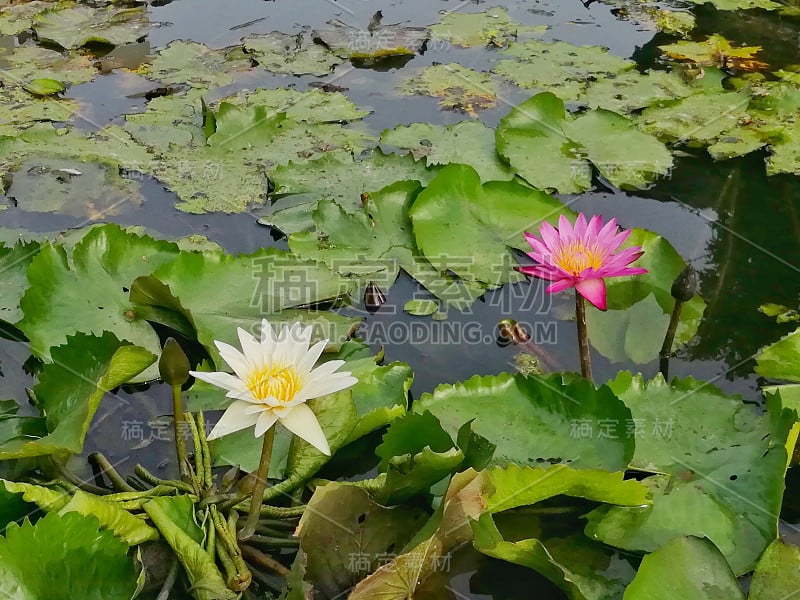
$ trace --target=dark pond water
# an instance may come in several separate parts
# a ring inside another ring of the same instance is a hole
[[[769,301],[796,307],[800,291],[800,178],[764,176],[763,155],[752,155],[746,158],[719,163],[696,157],[679,158],[671,178],[646,191],[630,194],[605,189],[568,199],[575,209],[617,217],[622,227],[644,227],[665,236],[700,273],[701,292],[708,306],[696,339],[671,362],[670,374],[707,380],[750,401],[759,402],[758,380],[752,374],[754,353],[789,330],[758,313],[758,305]],[[236,43],[245,35],[320,26],[332,17],[363,26],[379,8],[385,21],[427,25],[438,20],[440,10],[478,11],[502,3],[520,23],[550,25],[545,39],[608,46],[614,54],[635,59],[645,68],[653,62],[656,46],[668,39],[615,18],[607,4],[569,0],[486,3],[428,0],[369,1],[365,0],[177,0],[150,7],[151,20],[163,23],[147,38],[155,50],[176,39],[192,39],[218,49]],[[513,368],[514,346],[502,348],[494,342],[495,324],[506,315],[532,322],[542,333],[542,346],[555,363],[572,370],[578,366],[573,322],[555,318],[572,310],[558,299],[544,298],[539,281],[491,292],[469,312],[440,323],[407,316],[401,307],[420,290],[414,281],[404,276],[390,291],[387,304],[367,318],[360,334],[372,344],[385,346],[387,360],[405,360],[415,369],[414,398],[440,384],[465,379],[476,373],[492,374]],[[303,91],[312,82],[323,81],[347,88],[346,95],[357,104],[375,109],[365,122],[375,133],[402,123],[421,121],[444,124],[462,121],[463,115],[439,110],[435,99],[397,96],[393,89],[401,72],[439,62],[457,62],[478,70],[490,68],[496,54],[484,49],[450,51],[436,47],[399,68],[365,69],[342,64],[329,78],[267,76],[246,82],[246,86],[293,86]],[[155,385],[133,394],[123,392],[105,404],[90,432],[86,451],[102,450],[123,472],[138,461],[161,473],[171,472],[169,445],[159,437],[165,429],[158,417],[171,411],[167,387]],[[124,225],[141,225],[171,238],[199,232],[232,252],[249,252],[266,245],[286,246],[256,222],[256,214],[191,216],[173,209],[175,197],[154,180],[143,181],[145,205],[114,220]],[[535,573],[465,551],[454,555],[448,575],[429,581],[424,598],[561,598],[560,593]],[[699,8],[697,35],[718,32],[731,39],[764,46],[764,57],[775,69],[799,61],[800,22],[751,11],[745,15]],[[133,74],[111,73],[69,90],[69,95],[87,105],[75,123],[85,129],[98,129],[126,113],[144,109],[142,93],[155,85]],[[24,388],[32,383],[19,373],[28,353],[20,343],[0,342],[3,397],[24,397]],[[12,207],[0,214],[0,227],[49,232],[85,224],[77,219],[60,215],[24,213]],[[499,106],[481,113],[480,118],[491,126],[530,94],[501,89]],[[594,354],[595,380],[604,381],[622,368],[655,375],[659,365],[613,364]],[[391,334],[397,323],[418,325],[418,334],[410,343]],[[470,331],[472,343],[448,344],[447,333]],[[522,306],[533,297],[549,314],[522,313]],[[786,513],[786,531],[791,534],[800,516]],[[798,496],[792,475],[787,497]],[[75,471],[85,469],[76,458]]]

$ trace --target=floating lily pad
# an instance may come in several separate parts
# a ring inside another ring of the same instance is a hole
[[[439,309],[439,304],[433,300],[411,300],[406,302],[403,308],[406,312],[414,316],[428,316],[436,313]]]
[[[8,4],[4,2],[0,16],[0,35],[7,36],[15,36],[27,30],[31,29],[35,21],[35,17],[39,14],[54,7],[54,3],[49,1],[34,0],[28,2]]]
[[[146,9],[142,7],[125,8],[112,5],[96,8],[84,5],[76,5],[71,7],[47,11],[37,15],[34,26],[39,40],[54,43],[66,49],[74,49],[93,43],[120,45],[135,42],[147,35],[149,28]]]
[[[661,3],[644,0],[604,0],[603,3],[615,7],[613,14],[619,19],[636,23],[641,29],[652,30],[685,37],[696,26],[696,20],[692,12],[665,9]]]
[[[416,245],[408,212],[420,192],[421,185],[414,181],[400,181],[374,193],[369,193],[363,207],[351,214],[334,201],[321,200],[312,214],[316,231],[293,233],[288,240],[293,253],[304,258],[321,260],[344,276],[362,279],[363,284],[371,280],[385,291],[393,284],[401,268],[438,297],[456,306],[466,306],[484,291],[482,286],[464,285],[442,274],[443,269],[436,270],[421,254]]]
[[[414,413],[429,411],[439,419],[444,429],[454,438],[463,424],[474,418],[473,430],[496,447],[491,463],[500,465],[563,464],[576,469],[607,469],[611,471],[624,470],[633,454],[634,439],[626,434],[626,423],[630,418],[628,410],[607,387],[595,388],[587,382],[578,379],[565,384],[561,375],[542,377],[503,374],[496,376],[474,377],[465,382],[437,387],[432,394],[424,394],[412,406]],[[526,435],[531,431],[537,431],[535,436]]]
[[[234,57],[228,57],[225,51],[211,49],[201,43],[182,41],[174,41],[161,50],[151,64],[142,66],[138,71],[150,78],[166,84],[184,84],[199,88],[219,87],[231,84],[234,80],[233,73],[251,69],[249,61]]]
[[[478,110],[489,108],[495,106],[497,99],[496,86],[490,75],[467,68],[455,63],[436,65],[424,68],[419,74],[404,80],[398,87],[401,94],[431,96],[440,100],[439,105],[443,109],[463,112],[471,116],[476,116]]]
[[[500,159],[495,150],[495,138],[494,131],[478,121],[465,121],[449,126],[440,126],[423,123],[416,123],[406,126],[401,125],[392,130],[382,132],[381,139],[383,143],[409,150],[412,156],[417,160],[424,157],[428,165],[443,165],[451,163],[465,164],[472,167],[480,174],[482,181],[509,180],[513,178],[513,171]]]
[[[750,600],[779,600],[789,598],[800,588],[800,551],[797,546],[790,545],[781,539],[775,539],[761,556],[753,574],[749,595]]]
[[[80,332],[101,334],[105,331],[113,332],[120,340],[126,340],[157,354],[160,350],[158,337],[150,325],[136,314],[134,305],[128,300],[127,290],[136,278],[150,273],[162,264],[174,259],[179,251],[175,244],[128,233],[116,225],[106,225],[90,230],[75,247],[69,258],[63,247],[50,244],[44,245],[31,262],[27,274],[30,285],[20,303],[24,316],[17,326],[29,337],[32,353],[50,361],[50,348],[66,343],[67,336]]]
[[[610,54],[606,48],[595,46],[577,46],[563,42],[542,42],[533,40],[523,44],[513,44],[501,54],[512,58],[499,61],[491,70],[521,87],[550,92],[565,100],[576,100],[590,82],[608,77],[612,77],[635,67],[635,62]]]
[[[634,127],[634,123],[621,115],[602,109],[587,112],[574,119],[568,119],[563,102],[552,93],[540,93],[514,109],[501,121],[496,133],[498,153],[506,159],[517,172],[536,188],[555,189],[563,193],[575,193],[589,189],[591,182],[591,163],[613,184],[624,189],[644,188],[659,175],[667,173],[672,163],[672,156],[665,146],[652,136],[643,134]]]
[[[79,109],[80,105],[72,99],[45,97],[35,97],[21,88],[9,87],[0,87],[0,136],[16,137],[23,133],[30,125],[37,121],[50,121],[57,122],[68,121]],[[9,162],[17,162],[8,156],[4,159]],[[0,168],[5,160],[0,159]]]
[[[328,21],[329,28],[315,30],[314,34],[315,38],[340,57],[353,60],[380,59],[396,56],[413,56],[422,50],[429,36],[427,28],[410,26],[402,24],[384,25],[380,23],[380,18],[373,18],[373,22],[365,28],[354,27],[336,19]]]
[[[798,366],[800,362],[800,328],[783,337],[777,342],[768,346],[760,351],[756,358],[757,365],[755,371],[761,375],[773,379],[800,382],[800,370]]]
[[[635,577],[626,591],[624,597],[629,600],[644,598],[651,600],[666,600],[676,598],[707,598],[711,600],[746,600],[736,579],[724,557],[711,541],[697,537],[677,537],[652,554],[645,556]]]
[[[762,46],[734,46],[725,38],[718,34],[713,34],[702,42],[686,41],[680,41],[673,44],[658,46],[668,57],[678,60],[689,61],[705,67],[738,68],[749,71],[767,67],[767,64],[753,58],[762,50]]]
[[[467,13],[459,11],[446,12],[438,24],[434,24],[431,28],[431,36],[434,43],[449,42],[456,46],[465,47],[481,46],[500,47],[506,47],[510,43],[519,39],[537,35],[546,30],[548,26],[527,26],[512,21],[505,7],[495,7],[479,13]]]
[[[4,277],[4,284],[0,289],[0,320],[12,324],[16,323],[23,315],[18,303],[28,285],[26,274],[27,267],[39,250],[39,243],[34,241],[28,242],[20,240],[15,244],[7,246],[0,246],[0,270]]]
[[[622,549],[653,552],[678,535],[707,536],[721,551],[737,575],[752,570],[759,555],[775,537],[783,492],[786,461],[786,437],[794,420],[792,411],[782,411],[776,399],[768,400],[769,413],[761,416],[737,397],[726,396],[712,385],[689,378],[667,384],[660,375],[650,382],[623,372],[609,385],[631,410],[633,434],[636,438],[636,449],[631,466],[638,470],[660,473],[642,480],[651,490],[654,505],[651,509],[599,508],[589,514],[586,532],[593,538]]]
[[[95,220],[102,220],[140,207],[144,202],[137,182],[122,179],[116,170],[94,163],[34,156],[25,161],[13,175],[12,184],[5,194],[16,201],[18,207],[28,212],[51,212]]]
[[[234,95],[223,98],[226,102],[243,107],[262,106],[273,112],[280,113],[285,113],[288,118],[297,122],[316,123],[330,123],[356,121],[370,114],[371,110],[360,108],[351,101],[342,92],[328,92],[318,89],[313,89],[306,91],[299,91],[292,88],[261,88],[252,90],[245,90],[238,92]],[[152,100],[149,105],[153,104]]]
[[[87,56],[71,54],[67,54],[37,46],[26,45],[14,48],[10,51],[0,51],[0,82],[9,87],[24,86],[37,79],[51,79],[66,84],[73,85],[88,82],[97,74],[97,70]]]
[[[23,88],[26,91],[36,96],[49,96],[58,94],[66,90],[65,86],[59,81],[53,79],[43,78],[37,78],[27,83]]]
[[[690,95],[698,91],[688,85],[680,74],[674,71],[651,70],[644,74],[636,70],[627,70],[614,76],[604,77],[590,83],[577,100],[591,108],[603,108],[623,114],[627,114],[637,110]]]
[[[255,58],[259,66],[271,72],[276,73],[299,75],[307,74],[321,76],[330,74],[335,66],[342,62],[341,58],[321,45],[315,43],[302,34],[292,35],[275,31],[267,34],[250,36],[243,40],[244,50]]]
[[[568,210],[556,199],[542,192],[515,182],[489,182],[482,185],[476,170],[464,165],[445,166],[419,195],[409,212],[417,245],[424,255],[439,272],[451,271],[467,281],[477,281],[492,286],[523,280],[523,276],[516,271],[517,261],[509,249],[525,245],[523,231],[535,230],[543,220],[554,221]]]
[[[21,525],[11,524],[0,542],[0,595],[21,600],[35,600],[46,597],[56,600],[66,600],[79,597],[88,600],[127,600],[135,594],[137,587],[137,577],[132,561],[128,556],[128,546],[110,533],[99,530],[97,519],[73,513],[62,516],[54,513],[46,516],[33,525],[27,520]]]
[[[787,9],[787,4],[776,2],[772,0],[688,0],[695,4],[702,4],[709,3],[719,10],[727,10],[731,11],[738,10],[754,9],[775,10]]]
[[[270,215],[260,218],[259,223],[274,226],[287,234],[313,229],[312,212],[319,199],[335,200],[346,212],[351,213],[361,208],[361,195],[377,191],[398,180],[418,181],[425,186],[435,174],[437,168],[428,168],[422,160],[416,161],[410,156],[399,156],[392,154],[384,154],[379,150],[374,150],[369,157],[358,161],[351,156],[338,153],[330,153],[318,159],[305,162],[290,161],[287,165],[277,167],[271,171],[270,176],[275,186],[274,195],[279,196]]]

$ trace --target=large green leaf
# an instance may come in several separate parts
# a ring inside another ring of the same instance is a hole
[[[39,40],[54,43],[68,49],[80,47],[92,43],[119,45],[135,42],[147,35],[149,28],[146,9],[142,7],[127,8],[110,5],[100,8],[94,8],[83,4],[60,10],[47,11],[38,15],[35,20],[34,27]]]
[[[523,278],[515,269],[517,262],[510,249],[525,247],[524,232],[537,229],[542,221],[556,222],[560,214],[568,214],[564,205],[549,195],[516,182],[490,182],[483,185],[475,170],[465,165],[447,165],[418,196],[409,212],[417,246],[439,272],[452,271],[464,279],[494,286],[519,281]]]
[[[634,266],[646,268],[648,272],[640,275],[610,278],[606,279],[608,311],[587,310],[587,324],[590,341],[599,352],[614,362],[631,360],[639,364],[646,364],[658,357],[675,303],[671,293],[672,284],[686,266],[685,261],[668,241],[652,232],[634,228],[623,247],[640,246],[644,253]],[[673,347],[674,350],[689,342],[697,332],[706,305],[700,295],[696,295],[683,305]]]
[[[494,131],[479,121],[463,121],[453,125],[445,126],[422,123],[413,123],[407,126],[401,125],[391,130],[385,130],[381,136],[381,142],[408,150],[415,159],[425,158],[428,165],[443,165],[454,163],[469,165],[479,173],[482,181],[509,180],[515,175],[510,169],[498,156],[495,150]]]
[[[781,539],[776,539],[767,548],[761,556],[755,568],[750,585],[749,600],[790,600],[800,589],[800,550],[797,546],[789,545]]]
[[[52,349],[52,362],[43,366],[39,383],[33,388],[43,413],[47,434],[40,438],[30,438],[24,431],[16,432],[12,438],[0,440],[0,459],[67,453],[73,454],[81,452],[89,426],[101,400],[107,392],[133,379],[155,361],[155,355],[140,347],[122,344],[110,333],[106,333],[101,337],[94,337],[83,334],[78,334],[68,339],[66,344]]]
[[[439,298],[454,305],[466,306],[483,292],[483,286],[463,284],[442,274],[443,269],[437,269],[418,251],[408,212],[422,188],[416,181],[401,181],[369,195],[362,209],[349,213],[334,201],[321,200],[313,213],[316,231],[295,233],[289,237],[289,246],[293,253],[302,258],[321,260],[343,276],[359,278],[364,286],[370,280],[386,292],[394,282],[401,268]]]
[[[774,343],[761,350],[756,357],[757,364],[755,371],[766,378],[800,382],[800,327]]]
[[[359,583],[350,597],[351,600],[365,600],[378,597],[388,600],[407,600],[415,597],[414,592],[421,583],[438,568],[441,558],[454,548],[473,540],[472,522],[483,516],[522,506],[531,505],[556,496],[564,495],[629,506],[647,505],[646,489],[635,481],[623,481],[623,473],[573,469],[565,465],[552,465],[544,469],[511,465],[506,468],[491,468],[478,473],[471,469],[454,475],[439,510],[408,544],[404,551],[388,564]],[[479,540],[478,548],[486,547]]]
[[[234,80],[233,73],[250,69],[250,61],[234,56],[229,58],[224,51],[211,49],[200,43],[179,40],[172,42],[160,51],[151,64],[142,66],[139,71],[151,78],[156,79],[166,84],[181,84],[199,88],[218,87],[231,84]]]
[[[285,113],[288,118],[296,122],[319,123],[332,123],[359,120],[370,114],[371,110],[359,108],[343,93],[326,91],[315,88],[305,91],[299,91],[293,88],[262,88],[250,90],[242,90],[233,95],[223,98],[227,102],[242,107],[263,106],[271,111]],[[149,106],[154,102],[150,101]]]
[[[731,570],[720,551],[708,540],[695,537],[677,537],[652,554],[645,556],[635,578],[624,593],[625,600],[672,600],[676,598],[696,598],[706,600],[744,600],[744,596]]]
[[[157,353],[160,347],[157,335],[149,324],[138,316],[133,305],[128,298],[128,289],[137,277],[148,274],[178,255],[178,248],[175,244],[129,233],[115,225],[105,225],[90,230],[75,247],[70,258],[63,247],[51,244],[43,245],[28,267],[27,275],[30,285],[19,303],[25,316],[17,325],[29,338],[32,352],[46,360],[50,360],[52,347],[63,344],[69,335],[79,332],[99,334],[109,330],[119,338]]]
[[[514,43],[501,53],[512,58],[500,61],[493,67],[493,72],[501,75],[523,88],[551,92],[563,100],[575,100],[590,82],[600,79],[609,78],[635,68],[634,62],[609,54],[607,49],[597,46],[577,46],[563,42],[544,42],[534,40],[524,43]]]
[[[633,454],[634,440],[625,427],[631,418],[630,412],[607,386],[596,388],[588,382],[575,378],[565,382],[562,375],[542,377],[502,374],[497,376],[474,377],[462,383],[440,386],[431,394],[424,394],[413,405],[414,412],[429,411],[439,419],[445,430],[454,438],[462,425],[474,418],[474,431],[496,446],[492,462],[496,464],[567,464],[577,469],[604,468],[610,470],[625,470]]]
[[[26,242],[21,240],[11,247],[0,246],[0,272],[3,278],[3,284],[0,288],[0,320],[13,324],[20,320],[23,315],[19,303],[28,285],[26,274],[27,267],[39,251],[39,242]]]
[[[625,71],[613,77],[604,77],[590,83],[578,100],[591,108],[602,108],[624,114],[628,114],[637,110],[668,101],[677,99],[690,95],[696,91],[686,83],[679,73],[675,71],[649,70],[645,75],[634,69]]]
[[[305,579],[313,584],[317,591],[326,597],[333,598],[349,589],[367,574],[389,561],[427,519],[427,513],[413,507],[398,507],[388,508],[372,501],[365,491],[350,485],[339,483],[329,483],[316,489],[299,523],[296,533],[300,540],[301,550],[305,552],[307,559]]]
[[[71,600],[78,598],[89,600],[130,600],[137,587],[133,563],[127,556],[128,546],[109,533],[99,530],[96,519],[73,513],[60,516],[52,512],[33,525],[26,521],[20,526],[13,524],[9,526],[4,537],[0,539],[0,595],[17,600]]]
[[[616,113],[603,109],[591,110],[573,119],[568,118],[562,101],[550,92],[536,95],[513,109],[501,122],[496,133],[498,153],[507,160],[519,175],[538,188],[555,189],[563,193],[573,193],[589,189],[591,182],[590,161],[606,179],[616,186],[625,189],[639,189],[645,187],[656,177],[667,173],[672,164],[671,155],[665,146],[654,137],[637,130],[632,121]]]
[[[473,70],[456,63],[438,64],[426,67],[419,73],[402,81],[398,87],[401,94],[430,96],[439,99],[439,106],[443,109],[459,111],[474,117],[480,109],[492,108],[497,103],[497,93],[496,84],[489,74]]]
[[[500,7],[495,7],[482,12],[468,13],[457,10],[445,13],[440,22],[431,27],[432,44],[438,43],[449,42],[456,46],[463,47],[483,46],[496,47],[505,47],[512,41],[539,34],[546,30],[547,26],[529,26],[512,21],[506,8]]]
[[[648,383],[642,377],[623,372],[609,385],[631,410],[636,447],[631,467],[660,474],[642,480],[653,492],[653,508],[598,508],[590,514],[586,532],[593,538],[623,549],[638,551],[655,551],[677,535],[707,536],[721,550],[737,575],[751,570],[761,552],[775,538],[784,485],[786,458],[785,442],[794,417],[793,411],[781,411],[776,398],[768,400],[769,412],[761,416],[738,398],[726,396],[715,387],[690,378],[666,383],[660,375]]]
[[[330,340],[329,350],[335,351],[346,340],[360,320],[344,317],[330,312],[288,309],[310,305],[348,295],[351,284],[319,263],[302,260],[288,253],[271,248],[265,248],[250,254],[231,255],[217,249],[198,253],[181,253],[178,258],[155,271],[154,278],[139,279],[131,290],[131,299],[141,307],[136,309],[155,321],[170,321],[177,315],[192,324],[198,340],[205,346],[217,367],[225,367],[214,344],[215,339],[238,346],[237,326],[253,332],[263,318],[269,319],[274,328],[284,324],[300,321],[315,326],[313,338]],[[162,309],[153,315],[153,308]]]

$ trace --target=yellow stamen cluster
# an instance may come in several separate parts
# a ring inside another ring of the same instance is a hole
[[[577,276],[581,274],[585,269],[590,268],[599,269],[603,264],[606,255],[594,245],[587,247],[582,240],[576,240],[560,247],[553,255],[553,261],[556,265],[572,275]]]
[[[252,395],[257,399],[262,401],[267,398],[274,398],[283,403],[290,402],[302,387],[302,381],[293,367],[268,366],[252,373],[245,382]]]

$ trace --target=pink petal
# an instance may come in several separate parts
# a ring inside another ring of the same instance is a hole
[[[567,289],[575,285],[575,280],[573,279],[564,278],[555,282],[546,288],[546,293],[557,293]]]
[[[584,213],[580,212],[575,222],[574,229],[574,233],[575,237],[580,238],[584,238],[586,234],[587,228],[587,222]]]
[[[606,310],[607,306],[606,297],[606,287],[603,278],[581,279],[575,286],[577,291],[592,304],[600,310]]]
[[[559,216],[558,231],[559,237],[562,242],[573,237],[574,232],[571,224],[563,214]]]
[[[554,228],[549,222],[543,222],[540,228],[540,235],[544,243],[551,251],[560,246],[559,231]]]
[[[524,274],[548,280],[555,280],[563,276],[558,270],[556,270],[545,266],[537,265],[532,266],[518,267],[518,271]]]
[[[598,215],[594,215],[590,220],[587,227],[586,232],[586,239],[596,239],[599,232],[602,226],[602,217]]]

